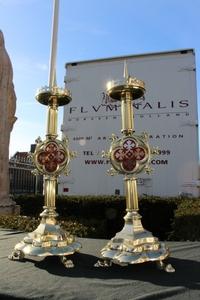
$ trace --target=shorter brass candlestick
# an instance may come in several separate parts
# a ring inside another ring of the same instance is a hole
[[[61,141],[57,139],[57,116],[58,106],[65,105],[71,101],[71,97],[70,93],[67,89],[63,89],[56,87],[45,87],[37,91],[36,98],[40,103],[48,106],[48,114],[46,139],[43,142],[39,137],[36,141],[37,143],[35,151],[32,157],[34,163],[36,167],[35,175],[40,174],[44,175],[44,190],[45,202],[44,211],[40,214],[41,218],[41,221],[38,227],[33,232],[28,234],[21,242],[16,245],[13,252],[9,257],[11,260],[23,260],[25,255],[32,256],[43,256],[43,257],[55,255],[61,257],[61,260],[66,267],[73,267],[72,261],[68,260],[66,256],[70,255],[77,251],[81,248],[81,244],[75,241],[75,238],[71,235],[63,231],[57,223],[55,218],[59,215],[56,212],[55,202],[57,178],[61,173],[65,173],[67,176],[70,158],[73,158],[74,153],[69,151],[67,138],[65,138]]]
[[[136,176],[142,171],[151,172],[150,161],[151,154],[155,154],[156,150],[149,147],[148,140],[148,136],[145,132],[141,135],[136,135],[134,129],[134,117],[132,101],[133,101],[143,96],[145,91],[145,85],[143,81],[130,77],[125,64],[124,77],[124,81],[112,81],[107,84],[107,94],[111,97],[111,101],[121,101],[122,137],[118,139],[113,133],[111,146],[108,152],[103,152],[103,156],[108,158],[111,162],[112,168],[108,171],[110,175],[121,174],[125,175],[124,179],[126,199],[126,214],[124,218],[125,222],[123,229],[115,235],[101,251],[101,255],[102,259],[97,262],[95,266],[100,266],[105,267],[109,266],[113,263],[123,266],[130,264],[136,264],[151,261],[156,261],[159,267],[169,272],[175,272],[172,266],[163,262],[169,255],[169,249],[148,231],[143,228],[141,221],[141,217],[138,212],[138,200]]]

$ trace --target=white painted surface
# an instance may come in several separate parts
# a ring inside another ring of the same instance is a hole
[[[138,134],[145,131],[149,134],[149,145],[159,147],[161,154],[152,158],[153,175],[149,175],[142,173],[138,175],[138,184],[139,194],[144,194],[166,196],[176,196],[182,193],[188,193],[195,196],[199,195],[198,181],[199,177],[198,170],[198,129],[195,60],[194,50],[188,50],[123,57],[99,60],[66,65],[66,75],[67,87],[72,91],[72,102],[64,108],[63,133],[70,138],[70,148],[78,152],[78,157],[70,162],[71,174],[67,177],[61,177],[59,181],[59,193],[80,195],[91,194],[115,194],[115,190],[120,190],[120,194],[123,194],[123,176],[119,175],[114,177],[107,176],[105,171],[111,167],[101,156],[101,151],[109,149],[110,145],[109,137],[114,133],[121,136],[120,102],[116,102],[112,105],[106,102],[106,83],[110,80],[122,79],[124,60],[126,59],[130,75],[144,81],[146,85],[145,100],[140,99],[135,101],[135,129]]]

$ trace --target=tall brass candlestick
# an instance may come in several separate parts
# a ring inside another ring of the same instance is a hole
[[[58,19],[58,0],[54,0],[54,18],[53,25],[52,44],[50,64],[49,87],[44,87],[38,90],[36,94],[36,98],[41,104],[46,105],[48,110],[47,119],[47,125],[46,138],[43,142],[40,137],[36,141],[36,148],[32,158],[36,168],[35,171],[35,175],[40,174],[44,175],[44,211],[40,214],[41,218],[41,222],[36,229],[15,246],[13,253],[9,257],[11,260],[23,260],[26,255],[31,256],[49,256],[53,255],[60,256],[62,261],[66,267],[73,267],[72,261],[67,259],[67,256],[72,254],[81,248],[81,244],[75,241],[74,237],[64,232],[56,222],[56,217],[57,217],[55,201],[56,194],[57,178],[61,173],[68,174],[68,166],[70,159],[74,157],[74,153],[69,151],[68,145],[68,141],[65,137],[61,140],[57,139],[57,121],[58,107],[68,104],[71,100],[71,95],[68,89],[57,87],[56,82],[55,62]]]
[[[174,268],[169,264],[163,262],[169,255],[169,251],[165,244],[159,242],[157,238],[153,237],[152,233],[144,229],[141,222],[141,217],[138,212],[138,200],[136,175],[143,171],[150,173],[151,169],[149,165],[151,154],[155,154],[156,150],[149,147],[147,134],[136,135],[134,128],[134,115],[132,102],[137,99],[142,97],[145,92],[145,86],[144,82],[128,75],[126,64],[125,63],[124,77],[124,81],[112,81],[107,84],[107,93],[112,101],[121,101],[122,138],[117,138],[113,133],[111,146],[108,152],[103,152],[103,156],[109,158],[111,163],[112,167],[109,171],[109,175],[121,174],[126,175],[124,179],[126,200],[126,214],[124,218],[125,222],[123,229],[115,235],[101,251],[101,255],[102,259],[97,262],[96,266],[109,266],[113,263],[123,266],[130,264],[136,264],[151,261],[156,261],[159,267],[169,272],[175,272]]]

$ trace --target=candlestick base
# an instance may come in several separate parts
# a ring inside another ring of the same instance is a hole
[[[135,264],[142,263],[150,261],[156,261],[158,265],[164,269],[168,272],[172,272],[175,271],[170,265],[166,265],[162,262],[169,256],[169,249],[155,237],[153,237],[152,233],[144,229],[141,223],[141,217],[137,211],[128,211],[125,217],[125,224],[122,230],[115,235],[101,251],[102,261],[97,262],[96,266],[102,266],[107,267],[114,263],[122,266],[126,266],[130,264]]]
[[[41,222],[38,227],[34,231],[30,233],[19,243],[15,247],[12,253],[9,257],[9,259],[14,260],[24,260],[26,256],[37,256],[41,257],[52,256],[60,256],[63,264],[67,267],[72,267],[73,265],[72,261],[65,258],[65,256],[71,255],[80,250],[81,246],[80,242],[76,242],[74,236],[68,233],[64,232],[56,222],[55,218],[57,215],[54,208],[45,208],[41,214],[42,218]]]

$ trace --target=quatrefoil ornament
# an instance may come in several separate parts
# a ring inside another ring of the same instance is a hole
[[[134,135],[134,136],[123,137],[119,139],[113,141],[109,153],[110,151],[110,157],[111,163],[114,169],[120,173],[123,174],[135,174],[141,172],[144,168],[148,166],[150,157],[150,150],[149,146],[145,140],[143,136],[138,136]]]
[[[70,155],[66,145],[62,142],[58,140],[52,140],[48,141],[48,140],[38,144],[37,147],[36,155],[34,155],[34,161],[38,171],[42,174],[53,175],[57,175],[61,173],[64,169],[66,169],[69,162]]]

